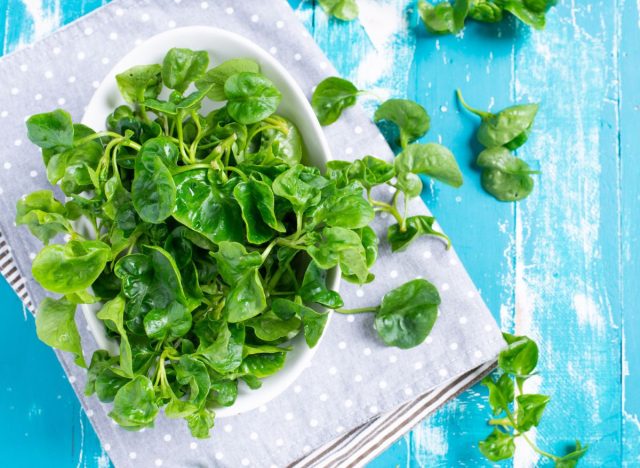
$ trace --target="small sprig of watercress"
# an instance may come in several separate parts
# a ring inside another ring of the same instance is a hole
[[[427,30],[433,34],[457,34],[463,29],[467,18],[481,22],[492,23],[501,22],[507,12],[525,24],[539,30],[544,29],[546,22],[546,14],[549,9],[556,4],[558,0],[457,0],[440,2],[435,5],[425,0],[419,0],[418,9],[421,19]]]
[[[524,383],[535,374],[539,352],[537,344],[526,336],[519,336],[503,333],[507,346],[499,353],[498,364],[500,372],[494,376],[487,376],[481,383],[489,389],[489,403],[494,417],[488,422],[495,430],[483,441],[479,442],[479,449],[484,456],[494,462],[503,460],[513,457],[515,450],[515,439],[521,437],[537,453],[553,462],[556,467],[566,468],[575,467],[588,450],[577,440],[575,450],[563,456],[557,456],[542,450],[528,437],[527,432],[540,423],[545,409],[550,400],[548,395],[524,393]]]
[[[510,106],[495,114],[473,108],[466,103],[459,88],[457,94],[459,101],[464,108],[482,119],[476,135],[478,142],[486,148],[477,157],[476,164],[482,169],[481,182],[484,189],[500,201],[516,201],[526,198],[533,191],[534,181],[531,176],[540,172],[531,169],[525,161],[513,155],[511,151],[515,150],[524,144],[527,140],[539,108],[538,104],[533,103]]]
[[[245,59],[233,59],[210,68],[207,52],[177,48],[169,50],[162,63],[131,67],[115,77],[127,105],[119,106],[107,117],[106,130],[98,132],[75,122],[64,109],[36,115],[27,120],[28,137],[41,149],[48,180],[66,196],[64,203],[50,190],[35,191],[18,201],[16,223],[25,226],[45,245],[32,262],[33,276],[46,290],[59,296],[41,301],[36,316],[37,334],[45,344],[75,354],[78,365],[87,367],[74,317],[78,304],[101,304],[97,317],[118,345],[118,356],[101,349],[94,353],[89,364],[86,392],[114,405],[110,414],[114,421],[132,431],[152,426],[161,408],[169,418],[184,418],[194,437],[208,437],[217,408],[234,404],[240,384],[257,389],[263,380],[283,368],[294,337],[301,335],[309,348],[317,345],[327,323],[328,313],[319,307],[338,310],[344,306],[341,296],[326,286],[327,271],[339,266],[345,280],[360,284],[374,280],[370,270],[378,256],[378,237],[369,225],[377,212],[390,212],[398,222],[388,230],[392,250],[401,250],[421,234],[447,237],[433,229],[433,217],[400,215],[397,196],[403,190],[406,198],[419,194],[421,183],[416,174],[427,174],[450,183],[458,180],[452,155],[437,146],[410,144],[429,128],[426,112],[407,102],[388,103],[379,116],[400,126],[401,143],[408,153],[393,164],[368,156],[354,162],[331,161],[325,176],[318,168],[302,164],[304,141],[295,124],[276,113],[283,96],[255,62]],[[433,327],[440,298],[434,285],[419,279],[389,292],[376,312],[375,327],[384,343],[406,349],[421,343]],[[371,190],[386,183],[398,189],[391,204],[372,199]],[[209,100],[224,102],[220,108],[204,114],[202,104]]]

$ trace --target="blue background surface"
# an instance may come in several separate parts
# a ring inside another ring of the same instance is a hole
[[[348,24],[329,19],[312,1],[289,0],[303,22],[343,76],[381,94],[411,98],[423,104],[432,116],[432,131],[423,141],[441,140],[455,152],[466,180],[459,191],[438,185],[429,186],[423,197],[449,236],[491,310],[505,330],[530,335],[541,344],[540,378],[531,383],[534,388],[553,397],[535,437],[542,448],[562,453],[576,437],[592,446],[582,466],[640,466],[640,330],[635,317],[640,298],[640,264],[638,260],[640,167],[637,140],[640,133],[640,21],[637,2],[629,0],[563,0],[550,14],[547,30],[536,33],[510,20],[497,27],[471,23],[460,37],[431,38],[418,24],[412,0],[360,0],[362,19]],[[52,352],[36,339],[33,321],[6,284],[0,281],[4,349],[0,365],[0,453],[5,467],[109,466],[109,462]],[[461,86],[469,103],[496,110],[518,101],[540,101],[542,106],[529,142],[518,154],[542,172],[532,197],[519,204],[500,204],[482,191],[473,161],[478,149],[472,140],[477,121],[457,107],[452,90]],[[448,404],[381,455],[371,466],[483,466],[476,442],[488,435],[486,392],[477,386]],[[21,47],[100,6],[105,2],[74,0],[0,0],[0,35],[4,54]],[[518,446],[514,461],[505,465],[532,466],[540,461],[524,446]],[[200,2],[182,0],[196,15]]]

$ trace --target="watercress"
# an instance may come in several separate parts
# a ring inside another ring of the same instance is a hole
[[[486,149],[477,156],[476,164],[482,169],[481,180],[483,188],[497,199],[501,201],[516,201],[525,198],[533,191],[534,181],[531,176],[540,172],[531,170],[527,163],[513,155],[510,150],[515,150],[526,142],[538,110],[538,104],[528,104],[511,106],[495,114],[470,107],[464,100],[458,88],[457,96],[462,106],[482,119],[481,124],[477,132],[477,139]]]
[[[481,22],[494,23],[502,20],[505,12],[509,13],[525,24],[539,30],[544,29],[546,22],[546,14],[549,9],[556,4],[557,0],[457,0],[440,2],[435,5],[425,0],[419,0],[418,7],[420,16],[427,30],[434,34],[457,34],[463,29],[467,18]]]
[[[515,439],[521,437],[537,453],[552,462],[558,467],[575,467],[588,450],[578,440],[573,451],[563,456],[557,456],[542,450],[528,437],[527,431],[539,425],[545,409],[550,400],[548,395],[524,393],[524,382],[533,376],[537,365],[539,352],[537,344],[526,336],[519,336],[503,333],[507,346],[499,355],[498,361],[499,373],[494,376],[487,376],[481,383],[489,389],[489,403],[494,417],[488,422],[495,429],[484,441],[479,442],[479,449],[483,455],[491,461],[496,462],[513,457],[515,450]]]
[[[391,213],[397,221],[388,231],[393,250],[401,250],[420,235],[444,236],[433,229],[433,218],[400,215],[397,194],[390,205],[372,198],[372,189],[388,184],[399,194],[405,189],[400,180],[426,174],[455,185],[459,183],[453,156],[438,146],[411,143],[428,130],[429,116],[417,104],[397,99],[382,106],[378,116],[399,126],[401,144],[407,153],[392,164],[368,155],[354,162],[332,161],[323,175],[319,169],[302,164],[303,138],[294,123],[277,114],[282,94],[250,59],[233,59],[210,68],[207,52],[172,48],[160,64],[136,66],[115,77],[126,105],[119,106],[107,117],[106,130],[98,132],[72,121],[70,114],[59,109],[27,119],[28,137],[41,148],[49,182],[59,185],[67,198],[63,203],[49,189],[28,194],[17,203],[16,223],[24,225],[45,244],[32,263],[33,277],[47,290],[59,296],[42,301],[36,315],[37,336],[52,347],[75,354],[78,365],[86,366],[75,318],[77,305],[101,303],[97,317],[118,345],[118,357],[98,349],[89,363],[86,393],[114,406],[109,415],[120,425],[133,431],[151,426],[161,409],[170,418],[183,418],[194,437],[208,437],[217,407],[233,405],[240,385],[258,389],[263,379],[281,370],[297,335],[310,347],[317,346],[328,319],[326,310],[344,307],[340,295],[326,286],[327,270],[339,266],[345,280],[361,284],[374,279],[370,271],[378,255],[378,237],[369,224],[379,211]],[[376,312],[375,327],[385,343],[403,348],[419,345],[433,328],[440,299],[434,285],[418,279],[389,292]],[[360,94],[348,82],[335,78],[321,87],[315,103],[330,122]],[[206,99],[224,102],[222,107],[207,113],[201,110]]]

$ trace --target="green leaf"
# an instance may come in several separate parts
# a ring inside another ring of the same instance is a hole
[[[192,170],[174,175],[176,190],[176,206],[173,216],[177,221],[203,235],[214,243],[225,241],[243,241],[244,235],[244,230],[240,207],[231,195],[234,184],[220,185],[210,182],[207,176],[207,170]]]
[[[454,156],[446,147],[435,143],[421,144],[414,143],[406,147],[396,158],[394,163],[397,174],[405,173],[422,174],[428,175],[434,178],[454,187],[459,187],[463,184],[462,175]]]
[[[247,356],[243,361],[239,370],[242,373],[247,374],[261,379],[271,375],[282,369],[284,365],[286,357],[286,352],[280,353],[258,354]]]
[[[515,450],[515,445],[513,435],[505,433],[496,428],[485,440],[479,443],[479,448],[482,454],[491,461],[501,461],[513,457]]]
[[[498,358],[498,366],[505,372],[517,376],[523,377],[528,376],[532,373],[536,366],[538,361],[538,347],[536,343],[526,336],[517,336],[504,333],[502,334],[509,345],[501,351]]]
[[[56,148],[67,149],[73,146],[73,142],[74,132],[72,120],[70,114],[63,110],[58,109],[48,113],[35,114],[28,118],[26,122],[28,139],[33,143],[43,149],[52,149]]]
[[[438,308],[441,301],[437,288],[424,279],[417,279],[408,282],[388,292],[383,298],[375,319],[374,326],[380,337],[388,346],[395,346],[402,349],[412,348],[422,343],[428,335],[433,327],[437,318]]]
[[[275,213],[274,196],[273,192],[270,186],[263,182],[250,177],[247,181],[238,183],[234,189],[233,193],[240,206],[247,233],[247,239],[250,243],[257,244],[261,244],[270,240],[274,235],[274,231],[285,232],[286,230],[282,222],[278,220]]]
[[[315,186],[312,181],[307,177],[309,174],[303,165],[298,164],[285,171],[275,179],[272,185],[272,189],[275,195],[287,199],[291,204],[297,213],[302,213],[307,206],[316,204],[319,200],[320,196],[319,187]]]
[[[362,193],[352,193],[348,190],[338,190],[335,194],[327,198],[314,214],[314,222],[319,223],[323,222],[330,226],[351,229],[358,229],[369,225],[375,217],[375,213],[369,201],[362,197]]]
[[[503,5],[504,10],[508,11],[524,23],[536,29],[541,30],[545,28],[546,20],[544,11],[535,11],[527,7],[522,0],[512,0],[505,2],[504,7]]]
[[[503,147],[487,149],[480,153],[477,160],[477,165],[483,169],[481,181],[484,189],[500,201],[517,201],[526,198],[533,191],[534,185],[534,181],[530,175],[538,173],[537,171],[533,171],[526,162],[512,155],[509,150]]]
[[[208,71],[194,83],[199,90],[208,89],[207,96],[210,100],[219,101],[223,101],[227,99],[224,89],[224,86],[228,78],[238,73],[245,72],[256,73],[260,73],[260,66],[254,61],[250,59],[240,58],[226,61]]]
[[[192,402],[196,407],[200,407],[204,404],[210,389],[211,384],[210,377],[204,364],[194,357],[187,355],[183,355],[174,367],[176,371],[176,379],[180,385],[189,385],[189,396],[188,401]]]
[[[326,285],[326,277],[327,271],[319,267],[315,261],[311,261],[309,264],[305,273],[301,287],[298,293],[306,303],[317,303],[329,308],[334,309],[342,307],[344,304],[342,299],[336,291],[329,290]]]
[[[278,317],[286,317],[291,316],[292,321],[294,314],[301,319],[304,332],[305,340],[311,349],[317,344],[323,333],[328,319],[328,314],[318,312],[304,305],[287,299],[278,298],[273,300],[272,305],[273,310]]]
[[[514,397],[514,383],[512,378],[507,374],[502,374],[498,380],[495,382],[491,376],[487,376],[482,380],[482,384],[488,388],[489,392],[489,403],[493,411],[494,415],[498,415],[504,411],[509,410],[509,406],[513,403]]]
[[[450,240],[446,235],[434,229],[435,218],[428,216],[421,215],[417,216],[412,216],[405,219],[405,230],[401,231],[401,226],[397,223],[389,227],[387,235],[387,239],[393,252],[398,252],[403,251],[416,239],[423,235],[431,235],[444,239],[448,248],[450,245]]]
[[[330,15],[344,21],[351,21],[357,18],[359,14],[359,9],[356,0],[319,0],[320,6]]]
[[[454,17],[454,10],[452,5],[447,1],[439,3],[435,5],[423,0],[419,0],[418,5],[418,11],[423,23],[428,31],[433,34],[449,34],[454,32],[456,28]]]
[[[359,234],[351,230],[339,227],[325,227],[322,232],[322,236],[314,245],[310,245],[307,250],[309,254],[322,269],[329,269],[339,265],[344,276],[354,276],[361,282],[365,282],[369,274],[367,265],[366,252],[362,244]]]
[[[381,104],[376,111],[374,115],[374,121],[378,122],[385,120],[392,122],[397,126],[400,132],[400,143],[402,148],[413,142],[423,136],[428,132],[430,125],[430,119],[425,109],[419,104],[413,101],[404,99],[389,99]]]
[[[543,414],[545,408],[550,399],[549,396],[538,394],[523,394],[517,396],[517,414],[516,412],[517,429],[522,432],[526,432],[534,426],[538,426]]]
[[[143,322],[146,335],[151,339],[156,340],[174,339],[183,336],[191,329],[192,321],[192,316],[188,309],[180,303],[175,301],[170,303],[167,307],[160,309],[151,309],[144,317]]]
[[[209,62],[209,54],[205,51],[195,51],[184,48],[173,48],[168,51],[164,58],[162,66],[162,78],[165,85],[170,88],[182,93],[186,90],[189,85],[205,73]]]
[[[262,256],[256,251],[248,252],[242,244],[235,242],[222,241],[218,245],[218,251],[210,254],[215,258],[219,273],[227,284],[232,285],[236,283],[243,277],[259,268],[262,263]]]
[[[576,446],[575,450],[555,461],[555,468],[574,468],[577,466],[578,462],[586,453],[588,449],[588,445],[583,447],[579,441],[576,441]]]
[[[49,190],[40,190],[32,193],[18,200],[16,207],[16,225],[27,225],[31,233],[45,244],[48,244],[50,240],[59,234],[72,231],[72,227],[66,217],[67,213],[64,205],[55,199],[53,193]]]
[[[119,346],[120,354],[119,360],[121,369],[128,377],[133,377],[133,369],[132,352],[127,333],[124,327],[124,312],[126,304],[124,297],[119,294],[117,297],[105,303],[102,308],[97,314],[97,318],[107,322],[107,326],[112,325],[120,336],[120,342]]]
[[[55,244],[44,247],[35,258],[32,265],[33,276],[44,288],[56,293],[67,294],[87,289],[98,277],[111,257],[111,252],[108,245],[100,241],[85,241],[73,240],[64,245]]]
[[[237,324],[229,324],[222,327],[218,336],[214,342],[207,346],[202,346],[198,349],[198,353],[205,361],[207,365],[219,373],[223,374],[235,371],[241,364],[243,356],[243,346],[245,339],[245,329],[243,325]]]
[[[76,358],[76,364],[82,367],[86,367],[82,351],[80,337],[75,322],[75,317],[76,305],[63,298],[56,300],[49,298],[45,298],[39,306],[36,315],[36,330],[38,338],[46,344],[57,349],[75,354]]]
[[[347,80],[337,77],[329,77],[320,82],[313,93],[311,103],[314,111],[321,125],[326,126],[335,122],[346,108],[356,105],[357,96],[361,93],[356,86]]]
[[[502,21],[503,17],[503,11],[501,7],[489,0],[476,0],[472,5],[469,12],[469,17],[473,20],[490,23],[494,23]]]
[[[248,72],[241,72],[229,77],[225,82],[224,89],[225,95],[228,101],[227,106],[227,110],[229,114],[236,122],[247,125],[253,124],[265,119],[271,115],[276,111],[281,100],[281,94],[270,80],[264,76],[258,73]]]
[[[256,316],[266,309],[266,299],[262,283],[259,277],[258,271],[255,270],[245,275],[232,285],[225,303],[224,310],[227,320],[231,323],[235,323],[244,321]]]
[[[162,222],[171,215],[176,207],[176,187],[170,171],[166,165],[164,158],[169,156],[158,147],[158,143],[156,139],[145,142],[136,159],[134,177],[132,185],[132,200],[136,211],[142,220],[156,224]],[[164,141],[163,148],[177,156],[177,149],[172,143]]]
[[[214,425],[214,413],[207,409],[201,409],[200,411],[185,418],[187,420],[188,426],[193,437],[203,439],[208,438],[210,430]]]
[[[211,383],[211,392],[208,396],[215,404],[228,407],[233,405],[237,398],[238,390],[237,381],[233,380],[224,380],[226,381],[214,382]]]
[[[155,397],[152,383],[146,376],[138,375],[119,389],[115,396],[113,408],[109,416],[121,426],[131,430],[137,430],[147,427],[152,427],[155,418],[158,412],[158,407],[155,401]]]
[[[96,392],[96,383],[98,376],[112,365],[117,362],[117,357],[112,357],[106,350],[98,350],[93,353],[90,364],[87,370],[87,378],[85,386],[85,395],[90,396]]]
[[[254,330],[255,335],[261,340],[266,341],[275,341],[282,338],[289,339],[293,338],[300,331],[301,325],[301,320],[294,316],[286,320],[283,320],[271,310],[247,321],[246,325]],[[274,302],[285,300],[277,298]]]
[[[152,65],[141,65],[132,67],[116,76],[116,81],[123,97],[128,103],[144,103],[145,99],[156,98],[162,89],[162,65],[154,64]]]

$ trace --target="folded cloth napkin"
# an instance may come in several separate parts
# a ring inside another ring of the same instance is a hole
[[[159,418],[154,429],[130,433],[113,424],[107,415],[110,406],[83,395],[85,371],[74,365],[71,355],[57,354],[111,460],[119,467],[174,466],[358,466],[364,464],[439,405],[477,381],[491,369],[503,341],[498,328],[455,253],[437,239],[422,238],[403,253],[391,254],[383,241],[375,269],[376,281],[361,287],[344,282],[340,290],[349,308],[376,305],[388,290],[418,276],[432,281],[442,294],[440,317],[425,344],[410,350],[384,347],[374,333],[371,316],[335,316],[326,332],[326,336],[312,362],[291,388],[263,407],[241,415],[218,420],[210,440],[193,440],[183,421]],[[274,53],[308,94],[320,80],[336,72],[284,0],[265,2],[261,0],[192,2],[184,0],[117,0],[32,46],[0,59],[0,120],[3,128],[0,151],[0,270],[30,310],[34,310],[45,294],[31,276],[31,259],[41,246],[25,229],[14,227],[15,203],[25,193],[48,187],[38,150],[27,142],[24,120],[29,115],[64,106],[78,121],[96,86],[115,62],[141,41],[168,28],[191,25],[217,26],[239,33]],[[380,133],[361,109],[353,107],[337,123],[325,129],[334,155],[353,154],[347,158],[371,154],[390,160],[393,156]],[[96,347],[80,313],[77,320],[85,346]],[[382,238],[389,220],[381,218],[373,225]],[[414,213],[429,214],[420,200],[411,207]]]

